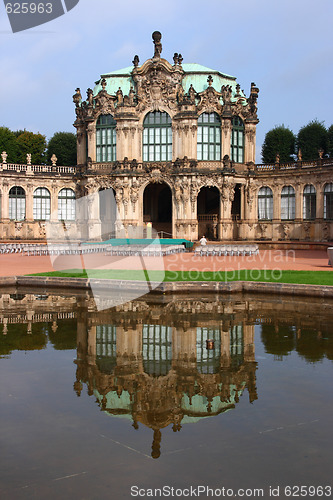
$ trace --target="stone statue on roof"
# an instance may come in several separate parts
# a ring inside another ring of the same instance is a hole
[[[162,37],[161,33],[158,31],[154,31],[156,32],[153,32],[152,36],[155,47],[154,57],[156,57],[160,58],[160,55],[162,51],[161,37]]]

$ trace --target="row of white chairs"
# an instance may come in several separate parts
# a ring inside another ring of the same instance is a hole
[[[202,245],[195,248],[194,254],[200,256],[233,256],[256,255],[259,253],[259,249],[258,245],[237,245]]]
[[[177,253],[181,253],[185,251],[184,245],[147,245],[149,246],[141,245],[121,245],[119,246],[109,246],[105,253],[108,255],[112,255],[119,256],[117,255],[134,256],[163,256]]]
[[[155,256],[161,256],[184,252],[185,250],[184,245],[125,245],[113,246],[109,244],[42,244],[24,244],[20,243],[14,244],[0,244],[0,254],[8,254],[19,253],[23,255],[33,256],[46,255],[78,255],[96,253],[102,253],[106,255],[123,256],[132,255]]]

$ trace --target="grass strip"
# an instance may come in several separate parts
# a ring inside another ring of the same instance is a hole
[[[184,282],[189,281],[221,281],[225,282],[238,281],[248,281],[282,283],[309,284],[333,286],[333,272],[329,271],[306,271],[284,270],[275,270],[241,269],[243,270],[225,271],[198,271],[194,270],[188,271],[165,271],[165,275],[162,271],[148,271],[148,276],[151,281],[180,281]],[[62,272],[58,271],[43,273],[38,273],[30,276],[42,276],[74,278],[92,278],[105,279],[128,280],[146,280],[143,270],[88,270],[70,269]]]

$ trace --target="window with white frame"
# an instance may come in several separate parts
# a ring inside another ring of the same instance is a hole
[[[316,217],[316,191],[313,185],[308,185],[304,187],[303,196],[303,219],[310,220],[314,220]]]
[[[172,137],[171,118],[167,113],[156,111],[154,112],[149,112],[145,117],[143,124],[143,162],[152,161],[172,161]]]
[[[142,331],[142,351],[144,371],[150,375],[155,376],[167,375],[171,368],[172,362],[172,327],[161,325],[144,324]]]
[[[325,185],[324,190],[324,219],[327,220],[333,220],[333,183],[330,183]]]
[[[45,188],[38,188],[34,191],[33,198],[33,216],[34,220],[50,220],[51,199],[50,192]]]
[[[10,189],[9,194],[9,218],[12,220],[24,220],[26,212],[26,197],[25,192],[23,188],[19,186],[15,186]]]
[[[237,163],[243,163],[244,159],[244,124],[242,120],[238,116],[234,116],[232,120],[231,148],[231,160]]]
[[[116,160],[116,123],[111,114],[107,115],[100,115],[96,123],[96,162],[112,162]]]
[[[197,140],[197,161],[206,160],[221,160],[221,120],[217,113],[203,113],[198,117]]]
[[[272,220],[273,218],[273,193],[271,189],[266,186],[261,188],[260,189],[258,193],[258,219],[263,220]]]
[[[295,219],[295,192],[292,186],[284,186],[281,192],[281,220],[291,220]]]
[[[75,194],[73,190],[67,188],[63,188],[58,195],[58,220],[75,220]]]

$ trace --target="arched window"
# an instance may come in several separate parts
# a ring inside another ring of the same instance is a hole
[[[314,220],[316,217],[316,191],[313,185],[308,185],[304,187],[303,196],[303,219],[310,220]]]
[[[167,113],[155,111],[156,112],[149,112],[144,119],[143,128],[143,161],[168,161],[172,160],[172,137],[171,118]]]
[[[221,160],[221,121],[219,116],[215,113],[203,113],[198,118],[197,141],[197,160]]]
[[[26,199],[25,192],[23,188],[19,186],[15,186],[10,189],[9,194],[9,218],[13,220],[24,220],[26,211]]]
[[[33,200],[33,216],[34,220],[50,220],[50,213],[51,201],[50,192],[45,188],[38,188],[34,191]]]
[[[238,116],[234,116],[232,120],[232,124],[231,147],[231,160],[237,163],[243,163],[244,159],[244,123]]]
[[[325,185],[324,192],[324,219],[327,220],[332,220],[333,218],[333,183],[330,183]]]
[[[116,160],[116,123],[112,116],[113,115],[100,115],[97,121],[96,126],[96,162],[111,162]]]
[[[281,220],[291,220],[295,219],[295,192],[292,186],[286,186],[282,188],[281,197]]]
[[[268,187],[261,187],[258,193],[258,219],[265,220],[272,220],[273,216],[273,195],[272,190]]]
[[[75,192],[71,189],[65,188],[59,191],[58,198],[58,220],[75,220]]]

